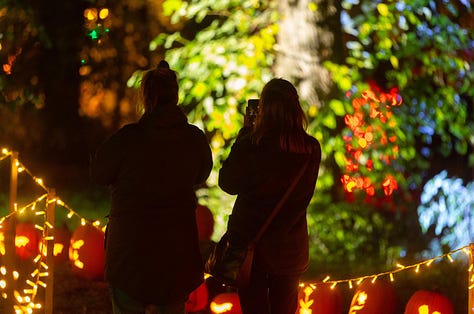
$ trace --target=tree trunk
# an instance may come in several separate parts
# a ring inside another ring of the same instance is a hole
[[[321,107],[334,92],[332,79],[329,72],[322,66],[325,61],[339,62],[342,58],[342,36],[340,18],[340,1],[332,0],[279,0],[280,21],[278,38],[277,55],[274,71],[277,77],[287,78],[295,84],[302,100],[313,106]]]
[[[47,158],[52,158],[63,161],[74,156],[79,157],[79,151],[83,144],[80,134],[81,122],[78,111],[79,86],[80,80],[79,72],[80,62],[79,54],[83,41],[83,4],[79,2],[72,2],[57,0],[47,2],[43,0],[35,3],[39,21],[44,27],[50,44],[42,46],[40,69],[40,81],[44,87],[46,105],[41,111],[45,128],[45,140],[40,154]]]

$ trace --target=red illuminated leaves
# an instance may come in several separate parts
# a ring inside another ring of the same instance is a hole
[[[390,195],[394,192],[393,191],[398,189],[398,185],[397,182],[393,176],[389,175],[388,174],[382,184],[383,190],[385,195]]]
[[[342,177],[341,181],[346,192],[352,193],[358,190],[364,191],[367,196],[375,196],[377,187],[382,190],[385,196],[390,196],[398,187],[396,179],[388,173],[376,174],[372,173],[376,166],[378,171],[391,171],[389,166],[398,157],[398,149],[397,138],[392,129],[396,127],[397,123],[391,111],[392,107],[401,105],[402,101],[397,89],[393,89],[388,92],[381,91],[377,86],[373,85],[371,89],[364,91],[360,97],[352,99],[353,114],[348,114],[343,118],[349,132],[342,136],[346,144],[345,173]]]
[[[8,62],[4,64],[3,65],[3,70],[7,76],[12,74],[12,69],[15,61],[18,55],[20,55],[22,51],[21,47],[20,49],[16,50],[18,51],[13,55],[8,55]]]

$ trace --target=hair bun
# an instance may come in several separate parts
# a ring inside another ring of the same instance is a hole
[[[163,60],[161,60],[157,66],[157,69],[163,68],[170,69],[170,67],[167,61]]]

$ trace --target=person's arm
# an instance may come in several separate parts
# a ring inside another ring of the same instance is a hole
[[[254,165],[252,158],[253,154],[253,147],[247,132],[247,130],[242,129],[231,149],[231,151],[228,157],[224,162],[219,172],[219,176],[218,183],[222,190],[233,195],[243,192],[249,188],[250,177],[253,171]]]
[[[196,184],[197,185],[204,183],[210,175],[212,168],[213,165],[212,152],[207,139],[204,133],[200,132],[200,140],[202,141],[201,145],[202,149],[202,165],[200,170],[198,176]]]

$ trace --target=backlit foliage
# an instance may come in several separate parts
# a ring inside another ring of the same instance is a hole
[[[379,191],[378,197],[384,196],[385,205],[393,204],[389,200],[395,190],[398,190],[398,181],[404,180],[400,175],[400,169],[396,167],[399,149],[399,143],[396,131],[399,121],[392,111],[392,107],[400,106],[403,101],[395,89],[388,93],[382,92],[375,89],[369,89],[359,97],[352,99],[353,114],[345,114],[346,131],[342,133],[345,144],[345,152],[343,164],[344,168],[344,173],[341,179],[344,189],[350,196],[360,190],[365,192],[367,202],[372,202],[377,196],[375,192]]]
[[[388,264],[399,257],[403,243],[400,234],[417,234],[405,221],[416,214],[416,190],[420,189],[431,161],[453,154],[466,154],[471,150],[472,118],[467,113],[474,92],[469,87],[473,81],[471,52],[473,39],[467,17],[472,7],[464,1],[453,4],[425,0],[397,1],[366,1],[352,0],[342,2],[341,20],[344,27],[344,38],[346,58],[342,64],[325,63],[326,68],[330,70],[339,92],[321,108],[305,107],[310,118],[309,132],[321,140],[324,166],[321,170],[316,191],[308,215],[314,265],[330,267],[343,260],[351,265],[364,256],[371,256],[370,261],[352,268]],[[166,57],[181,76],[181,100],[191,121],[205,129],[211,139],[215,160],[215,169],[209,181],[210,189],[199,193],[207,198],[209,207],[218,213],[215,236],[221,234],[223,218],[230,213],[231,204],[215,186],[221,158],[225,155],[241,125],[246,99],[255,96],[272,73],[278,27],[277,1],[178,1],[166,0],[163,8],[181,30],[159,35],[151,44],[151,48],[164,47]],[[370,108],[364,127],[365,135],[361,138],[347,132],[353,124],[350,117],[355,114],[352,100],[374,85],[380,86],[378,93],[391,95],[390,89],[397,90],[397,97],[403,97],[404,104],[400,106]],[[348,162],[358,166],[358,181],[350,184],[351,178],[343,184],[339,179],[345,174],[353,177],[355,168],[346,173]],[[353,184],[363,188],[363,199],[348,197],[347,188]],[[375,109],[384,113],[387,120],[371,117]],[[392,216],[376,210],[389,208]],[[439,137],[441,145],[433,144]]]
[[[277,28],[276,19],[277,15],[270,1],[240,0],[224,0],[220,1],[208,0],[179,1],[168,0],[163,3],[164,13],[171,14],[171,21],[181,28],[169,34],[162,33],[150,43],[151,50],[164,46],[165,56],[173,69],[177,70],[180,82],[180,102],[190,121],[204,130],[209,136],[214,158],[214,169],[209,180],[210,188],[200,192],[200,196],[205,198],[210,209],[219,209],[219,216],[229,214],[232,204],[231,200],[217,188],[217,171],[220,167],[222,158],[226,156],[232,142],[242,125],[247,99],[258,98],[258,94],[263,86],[272,76],[271,67],[275,57],[274,50]],[[223,223],[222,218],[217,218],[216,235],[222,234]]]

